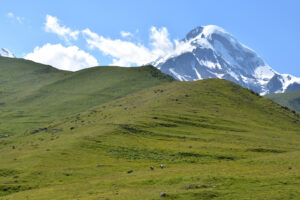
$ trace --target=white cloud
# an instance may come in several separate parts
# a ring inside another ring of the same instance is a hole
[[[45,31],[48,32],[54,33],[61,37],[62,38],[67,42],[69,42],[71,39],[76,40],[78,39],[78,34],[81,33],[77,30],[73,31],[69,28],[64,26],[62,26],[58,23],[58,19],[55,17],[50,15],[46,15]]]
[[[19,23],[22,24],[24,20],[24,18],[23,17],[15,16],[15,14],[11,12],[9,12],[8,14],[7,12],[7,17],[13,20],[15,20]]]
[[[133,37],[133,34],[129,32],[123,31],[120,32],[120,33],[123,38],[129,37]]]
[[[41,63],[51,65],[59,69],[72,71],[76,71],[81,69],[90,67],[97,66],[98,64],[97,60],[91,55],[88,53],[84,51],[79,49],[77,46],[73,46],[65,47],[60,44],[50,44],[48,43],[41,47],[35,47],[34,51],[31,53],[27,54],[24,58],[30,60]]]
[[[7,16],[10,18],[14,18],[14,14],[12,12],[8,12],[10,13],[7,13]]]
[[[150,38],[151,42],[150,44],[151,48],[148,48],[141,44],[123,40],[106,38],[95,33],[88,29],[83,30],[82,32],[90,48],[96,48],[106,55],[109,55],[113,57],[113,65],[128,66],[137,65],[141,65],[149,63],[153,61],[162,56],[164,56],[171,52],[175,50],[175,47],[171,41],[170,41],[168,32],[165,27],[158,29],[154,27],[151,27],[150,32]]]
[[[171,51],[173,51],[174,47],[173,43],[171,42],[169,38],[169,34],[167,28],[164,27],[160,29],[158,29],[155,27],[151,27],[150,39],[152,40],[151,44],[153,48],[152,53],[156,55],[156,57],[164,56],[165,55]]]
[[[86,29],[81,32],[84,34],[86,41],[88,44],[90,48],[96,48],[102,52],[106,55],[109,55],[113,57],[113,65],[129,66],[133,64],[137,64],[140,65],[148,62],[152,60],[152,56],[150,51],[147,48],[140,44],[135,44],[131,42],[118,39],[114,40],[100,36],[97,34],[92,32],[88,29]]]
[[[59,20],[55,17],[50,15],[46,15],[45,31],[57,34],[67,42],[67,45],[71,45],[69,40],[77,40],[80,32],[83,36],[89,48],[98,50],[104,54],[104,55],[112,57],[112,61],[111,65],[128,66],[142,65],[150,63],[157,60],[159,58],[172,55],[187,49],[187,45],[184,44],[175,40],[173,42],[170,40],[168,31],[166,27],[158,28],[154,27],[154,26],[150,28],[149,41],[149,45],[145,46],[145,45],[134,41],[135,34],[130,32],[122,31],[120,33],[123,39],[113,39],[103,36],[91,31],[90,29],[86,29],[81,31],[72,29],[63,25],[60,25]],[[135,30],[137,34],[140,30]],[[132,39],[129,42],[128,38]]]

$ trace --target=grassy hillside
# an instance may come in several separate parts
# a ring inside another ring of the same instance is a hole
[[[0,55],[0,84],[1,106],[2,106],[9,102],[14,103],[20,98],[21,98],[40,88],[64,78],[71,74],[71,72],[62,71],[49,66],[22,59],[2,57]]]
[[[163,74],[153,67],[124,68],[118,67],[99,67],[91,68],[75,72],[60,71],[52,67],[36,63],[22,59],[16,59],[0,57],[0,93],[1,97],[0,104],[0,136],[9,135],[23,132],[29,128],[37,127],[43,124],[46,124],[52,121],[87,109],[94,106],[119,98],[136,91],[164,83],[173,81],[173,78]]]
[[[300,91],[295,91],[293,92],[282,93],[278,94],[266,95],[266,97],[278,103],[291,109],[296,111],[296,112],[300,113]]]
[[[101,105],[42,127],[39,132],[31,131],[6,138],[0,139],[0,199],[11,200],[44,200],[49,199],[64,200],[129,199],[133,200],[150,199],[300,199],[300,169],[300,117],[267,99],[260,97],[248,90],[228,81],[210,79],[194,82],[173,82],[153,87]],[[166,197],[159,197],[162,192],[166,193]],[[154,170],[150,170],[149,166],[154,166]],[[160,164],[165,166],[162,170]]]

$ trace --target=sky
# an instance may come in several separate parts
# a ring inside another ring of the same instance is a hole
[[[294,0],[183,0],[131,0],[127,1],[119,0],[87,0],[83,1],[71,0],[60,0],[42,1],[28,0],[24,1],[10,0],[0,0],[0,48],[6,48],[19,57],[33,60],[43,63],[50,64],[58,68],[75,71],[87,67],[98,65],[112,65],[133,66],[145,64],[152,61],[170,49],[192,29],[201,25],[216,25],[223,28],[241,42],[255,51],[276,71],[280,73],[288,73],[300,77],[299,53],[300,49],[300,0]]]

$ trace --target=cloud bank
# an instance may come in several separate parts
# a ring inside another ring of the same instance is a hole
[[[120,39],[112,39],[104,37],[93,32],[89,29],[82,30],[82,33],[87,43],[91,49],[97,49],[105,55],[113,56],[113,61],[112,65],[127,66],[137,65],[141,65],[149,63],[153,61],[162,56],[164,56],[171,52],[175,50],[175,45],[170,41],[169,37],[169,33],[165,27],[158,29],[155,27],[151,27],[149,39],[150,39],[150,48],[148,48],[142,44]]]
[[[27,54],[24,58],[30,60],[41,63],[48,64],[62,70],[75,71],[86,68],[90,67],[97,66],[98,64],[97,60],[91,55],[84,51],[79,49],[77,46],[73,46],[65,47],[60,44],[50,44],[48,43],[41,47],[36,47],[31,53]]]
[[[44,25],[44,31],[55,34],[61,39],[66,42],[67,47],[60,44],[50,44],[48,43],[41,47],[37,47],[30,53],[25,56],[25,58],[46,64],[49,64],[57,68],[67,70],[74,71],[85,68],[98,65],[97,59],[88,53],[71,44],[71,41],[76,43],[79,38],[83,38],[89,49],[101,52],[103,56],[108,56],[112,61],[109,65],[123,66],[127,67],[147,64],[167,55],[169,55],[181,49],[183,44],[175,40],[173,41],[170,40],[168,31],[166,27],[159,28],[151,27],[149,31],[149,44],[145,45],[135,41],[135,35],[129,32],[123,31],[120,32],[122,38],[118,39],[112,39],[101,35],[92,31],[88,28],[81,30],[73,30],[65,25],[61,25],[58,18],[50,15],[46,15],[46,21]]]

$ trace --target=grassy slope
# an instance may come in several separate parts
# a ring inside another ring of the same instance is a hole
[[[161,199],[160,192],[167,192],[167,199],[299,199],[300,171],[300,120],[299,116],[264,98],[259,97],[247,90],[227,81],[210,79],[194,82],[173,82],[147,89],[107,103],[76,115],[68,117],[45,127],[44,131],[33,134],[29,132],[0,140],[0,195],[0,199],[10,200],[15,199],[45,200],[50,199],[62,200],[71,199],[85,200],[108,199]],[[165,169],[158,169],[161,163],[165,165]],[[156,168],[152,171],[148,168],[152,165]],[[127,170],[134,170],[128,174]]]
[[[300,112],[300,91],[293,91],[295,92],[290,92],[279,94],[274,94],[265,96],[275,102],[279,103],[280,105],[285,106],[298,112],[299,114]]]
[[[23,132],[29,128],[37,127],[55,120],[87,109],[93,106],[108,102],[144,88],[150,87],[174,80],[172,78],[161,73],[156,69],[152,67],[127,68],[113,67],[97,67],[75,72],[67,72],[58,70],[51,67],[28,61],[21,59],[12,59],[0,57],[0,93],[1,97],[0,104],[0,136]]]
[[[15,103],[18,99],[30,94],[38,89],[68,76],[72,72],[69,72],[58,70],[50,66],[41,64],[26,60],[22,59],[12,58],[0,57],[0,82],[1,106],[2,106],[8,103]]]

